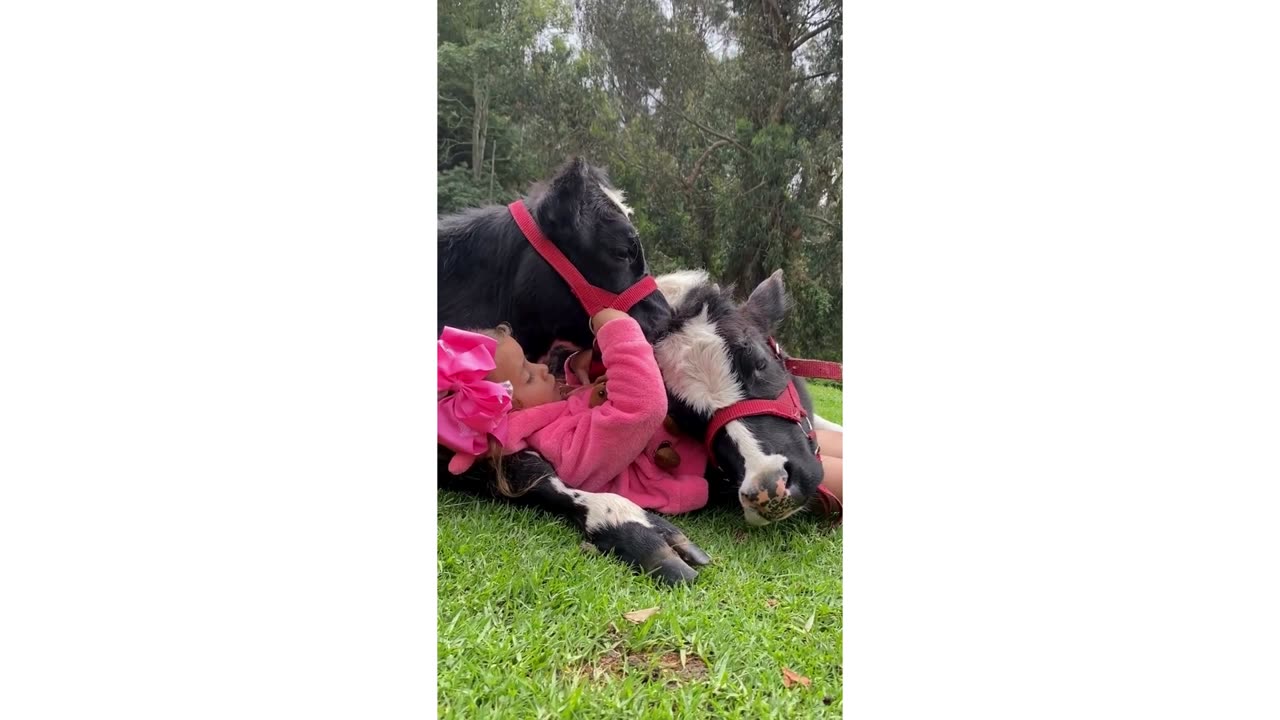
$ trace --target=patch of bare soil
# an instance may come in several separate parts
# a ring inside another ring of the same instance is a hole
[[[624,651],[616,648],[608,651],[595,660],[576,669],[577,673],[592,681],[601,682],[629,675],[639,675],[648,682],[662,682],[669,686],[704,680],[708,677],[709,669],[704,660],[694,654],[686,653],[683,659],[678,651],[655,653]]]

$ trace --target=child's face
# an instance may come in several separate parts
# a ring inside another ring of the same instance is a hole
[[[523,409],[560,400],[556,382],[546,365],[531,363],[526,360],[522,348],[512,337],[508,336],[499,340],[496,355],[496,368],[485,379],[497,382],[507,381],[513,385],[513,406],[517,409]]]

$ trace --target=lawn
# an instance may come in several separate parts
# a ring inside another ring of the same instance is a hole
[[[439,497],[438,711],[442,718],[717,718],[840,717],[842,703],[841,608],[841,535],[809,515],[757,530],[746,527],[739,511],[717,508],[679,517],[673,520],[715,560],[690,587],[666,588],[637,575],[617,561],[584,550],[575,531],[549,516],[442,491]],[[835,386],[811,386],[818,414],[841,423],[840,390]],[[624,613],[656,607],[661,609],[637,625],[624,618]],[[784,668],[811,681],[784,684]]]
[[[811,381],[806,385],[814,403],[815,412],[824,418],[837,424],[842,424],[842,392],[838,385],[823,382]]]

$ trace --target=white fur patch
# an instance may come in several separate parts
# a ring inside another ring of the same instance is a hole
[[[707,283],[709,274],[704,270],[685,270],[658,276],[655,281],[659,290],[672,308],[677,308],[691,289]]]
[[[601,189],[604,193],[628,218],[633,212],[632,208],[625,204],[625,195],[624,191],[610,188],[600,185]]]
[[[646,527],[653,527],[644,510],[631,501],[619,495],[611,493],[592,493],[570,489],[557,477],[553,476],[547,479],[557,490],[573,497],[574,504],[587,510],[585,524],[588,532],[593,532],[603,527],[617,526],[627,522],[636,522]]]
[[[662,339],[655,348],[655,355],[664,379],[670,391],[685,403],[701,413],[708,415],[744,399],[744,394],[732,370],[728,348],[724,340],[716,334],[714,324],[709,320],[704,306],[699,315],[684,324],[681,328]]]
[[[782,472],[786,461],[785,456],[776,454],[765,454],[762,450],[758,441],[748,427],[740,420],[734,420],[725,425],[725,431],[734,442],[743,457],[748,469],[747,476],[751,477],[771,473],[775,475]],[[756,473],[750,472],[753,466],[760,471]]]
[[[772,486],[776,478],[785,472],[786,457],[778,454],[764,454],[758,441],[746,425],[739,420],[734,420],[725,425],[726,433],[744,459],[745,470],[740,492],[752,493],[757,492],[765,486]]]

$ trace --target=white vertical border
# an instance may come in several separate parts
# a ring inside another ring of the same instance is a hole
[[[845,18],[846,408],[846,713],[857,718],[1280,717],[1280,466],[1280,60],[1277,7],[1267,2],[1163,3],[1130,0],[1074,3],[907,2],[849,4]]]
[[[426,453],[429,459],[425,481],[429,481],[430,487],[427,518],[429,556],[425,559],[430,561],[429,578],[430,598],[427,604],[431,626],[431,640],[429,652],[430,670],[427,685],[431,717],[435,717],[438,709],[438,567],[438,494],[436,490],[438,471],[435,448],[437,433],[437,415],[431,411],[428,421],[430,432]],[[429,189],[427,204],[432,233],[425,241],[429,260],[427,271],[432,279],[427,300],[432,325],[429,329],[432,340],[430,367],[434,376],[438,365],[434,346],[436,321],[438,316],[438,250],[436,226],[438,217],[437,176],[433,151],[433,160],[429,170]],[[438,35],[438,9],[432,6],[429,21],[430,32],[423,38],[429,46],[427,95],[431,110],[427,124],[430,141],[434,151],[437,137],[438,59],[436,39]],[[434,385],[431,389],[434,398]]]
[[[192,3],[56,1],[0,4],[0,568],[0,718],[423,718],[434,714],[434,488],[429,379],[433,311],[434,5],[420,2],[345,4],[268,0]]]

